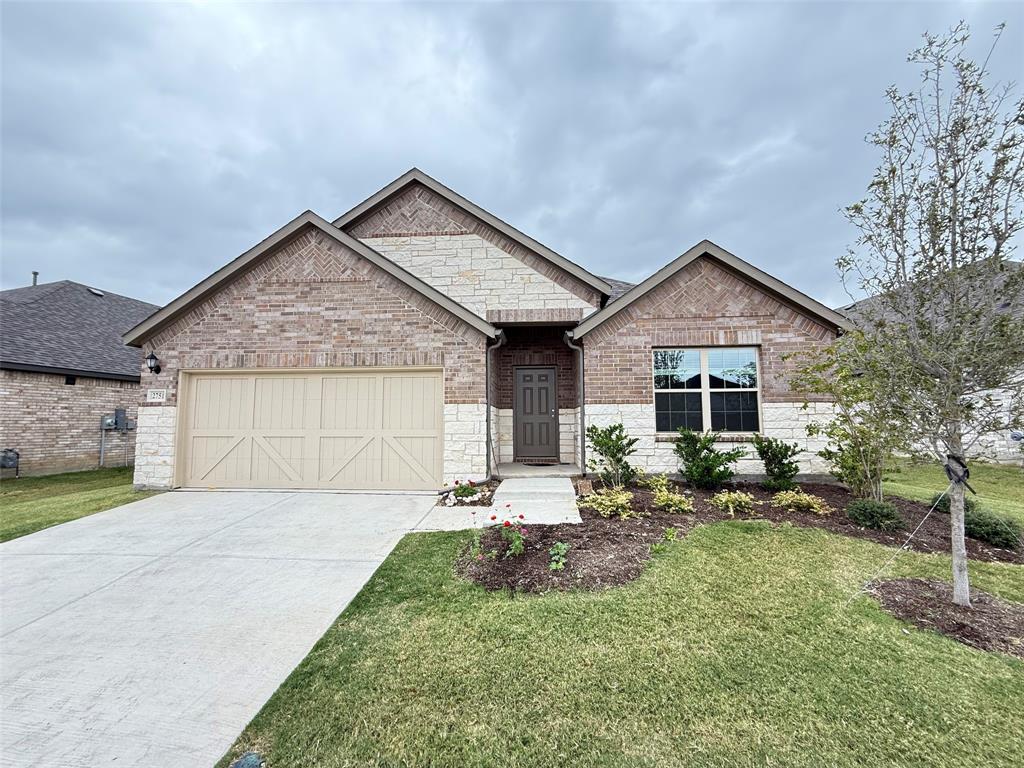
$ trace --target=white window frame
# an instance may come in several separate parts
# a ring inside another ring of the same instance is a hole
[[[699,391],[701,396],[703,432],[711,432],[711,393],[752,393],[756,394],[759,430],[753,431],[721,431],[722,435],[753,435],[761,432],[764,426],[762,409],[760,347],[751,345],[724,346],[706,347],[691,346],[669,347],[652,347],[650,359],[651,366],[652,402],[657,413],[656,396],[660,393],[694,393]],[[751,350],[754,354],[756,381],[756,386],[751,388],[711,388],[708,360],[708,352],[714,350]],[[700,389],[654,389],[655,366],[654,368],[655,353],[660,351],[695,351],[699,353],[700,369]],[[655,423],[656,435],[675,435],[675,431],[659,432]]]

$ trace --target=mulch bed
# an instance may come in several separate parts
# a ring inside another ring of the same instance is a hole
[[[493,497],[494,492],[498,486],[500,481],[492,480],[484,482],[474,483],[473,487],[481,492],[481,497],[472,501],[468,501],[461,499],[457,499],[455,506],[464,507],[468,506],[483,507],[487,507],[492,505]],[[448,492],[439,494],[436,506],[448,506],[445,502],[447,496],[453,492],[453,486]]]
[[[910,578],[880,581],[872,586],[871,592],[889,613],[920,628],[939,632],[970,646],[987,651],[998,651],[1024,659],[1024,605],[1007,602],[985,592],[971,590],[972,607],[966,608],[952,604],[952,585],[941,581]]]
[[[633,488],[634,508],[645,516],[626,520],[605,519],[586,509],[581,509],[582,524],[530,525],[528,519],[525,552],[522,556],[506,558],[507,545],[499,530],[490,528],[482,532],[481,549],[498,553],[481,561],[471,560],[467,554],[455,565],[458,573],[491,590],[509,589],[530,592],[573,589],[602,589],[627,583],[638,577],[651,555],[651,546],[663,539],[666,528],[675,528],[680,537],[697,525],[731,519],[707,504],[713,492],[681,490],[693,496],[695,514],[669,515],[653,507],[653,494],[645,489]],[[735,519],[756,519],[824,529],[838,534],[870,540],[887,546],[900,547],[929,510],[928,504],[893,497],[889,498],[904,519],[904,531],[884,532],[860,527],[847,518],[844,511],[853,497],[845,487],[823,483],[804,483],[800,488],[825,500],[835,511],[827,516],[782,511],[766,504],[773,494],[754,484],[736,484],[730,487],[750,493],[761,503],[755,514]],[[913,551],[946,553],[950,551],[949,517],[935,510],[907,546]],[[1001,549],[970,538],[966,540],[969,559],[1024,564],[1024,552]],[[570,546],[564,571],[551,571],[549,549],[558,540]]]

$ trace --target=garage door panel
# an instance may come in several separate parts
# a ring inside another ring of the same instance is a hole
[[[231,375],[195,374],[187,388],[184,445],[185,486],[208,487],[318,488],[327,489],[433,489],[441,482],[443,454],[443,383],[440,371],[381,371],[352,371]]]

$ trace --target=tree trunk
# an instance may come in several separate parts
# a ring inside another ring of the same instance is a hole
[[[954,483],[950,491],[950,512],[953,588],[953,603],[970,608],[969,578],[968,574],[964,527],[964,510],[965,488],[962,483]]]

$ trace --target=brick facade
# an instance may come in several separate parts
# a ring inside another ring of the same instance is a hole
[[[800,363],[789,355],[826,346],[834,339],[836,332],[713,261],[701,257],[583,338],[587,403],[644,404],[653,402],[652,347],[755,346],[759,348],[762,402],[788,402],[796,399],[790,389],[788,376]]]
[[[286,244],[145,342],[144,351],[155,350],[161,365],[161,374],[143,373],[143,387],[167,389],[167,402],[155,407],[142,402],[141,422],[154,434],[141,437],[135,476],[137,486],[167,486],[173,477],[174,433],[178,374],[180,370],[433,366],[444,368],[445,477],[482,477],[485,473],[485,336],[360,256],[311,228],[299,233]],[[145,411],[157,407],[161,416],[150,419]]]
[[[557,402],[560,409],[578,407],[577,388],[576,354],[563,341],[564,328],[536,327],[510,328],[505,329],[507,342],[495,351],[494,383],[496,392],[493,405],[501,409],[513,409],[514,368],[521,366],[554,366],[556,370]]]
[[[136,419],[139,385],[133,382],[82,377],[75,377],[75,384],[66,384],[64,375],[6,370],[0,370],[0,448],[14,448],[20,452],[21,474],[32,475],[95,469],[100,465],[100,418],[124,407],[132,421]],[[112,430],[106,432],[106,449],[105,466],[124,466],[135,461],[135,430],[124,433]]]

